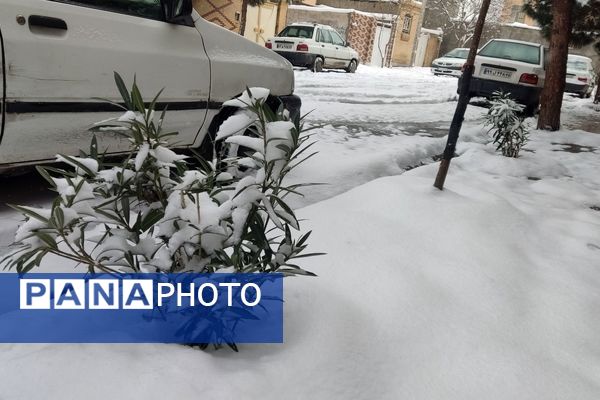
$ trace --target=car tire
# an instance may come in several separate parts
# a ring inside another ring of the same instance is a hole
[[[211,160],[216,155],[221,154],[222,148],[222,143],[215,140],[218,131],[222,123],[237,112],[239,109],[236,107],[224,107],[212,120],[201,146],[196,149],[205,160]]]
[[[357,63],[355,59],[351,60],[348,66],[345,70],[348,73],[355,73],[357,68]]]
[[[316,73],[321,72],[322,72],[323,68],[323,59],[319,57],[316,57],[314,62],[313,63],[312,67],[312,71]]]

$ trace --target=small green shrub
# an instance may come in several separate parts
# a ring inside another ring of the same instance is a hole
[[[524,107],[510,98],[509,94],[495,92],[490,103],[490,107],[485,119],[485,125],[490,127],[489,131],[492,135],[493,139],[493,143],[497,146],[495,150],[500,150],[504,156],[514,158],[518,157],[520,151],[527,141],[528,133],[528,128],[524,121],[522,114]]]
[[[286,203],[286,196],[299,191],[303,185],[286,185],[283,178],[297,165],[311,156],[300,121],[292,122],[284,108],[274,111],[265,104],[269,91],[254,87],[226,105],[239,107],[239,111],[223,123],[217,139],[231,146],[243,146],[251,151],[244,155],[229,154],[227,158],[207,161],[197,155],[195,168],[189,158],[168,148],[168,139],[176,135],[162,130],[166,114],[164,109],[157,118],[155,108],[160,92],[149,105],[145,104],[136,82],[129,91],[120,76],[114,75],[125,106],[123,117],[103,123],[98,128],[126,133],[131,143],[130,152],[124,160],[112,164],[100,151],[94,137],[89,153],[76,157],[63,155],[56,158],[72,168],[39,167],[38,171],[58,194],[49,208],[12,206],[27,218],[18,229],[14,251],[3,262],[22,274],[39,265],[47,255],[52,254],[86,266],[89,272],[217,272],[263,273],[278,272],[287,275],[314,275],[294,263],[295,259],[312,255],[304,253],[310,233],[291,235],[301,227],[294,212]],[[251,136],[242,135],[249,129],[253,132]]]

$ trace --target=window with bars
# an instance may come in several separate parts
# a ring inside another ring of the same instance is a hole
[[[405,33],[410,33],[412,24],[412,20],[413,18],[412,16],[407,14],[407,16],[406,14],[403,21],[402,32]]]

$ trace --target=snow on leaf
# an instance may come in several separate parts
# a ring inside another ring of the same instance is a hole
[[[216,140],[221,140],[225,138],[229,137],[233,135],[239,135],[243,134],[246,129],[257,121],[256,115],[246,112],[238,112],[223,122],[219,128],[216,136]]]
[[[227,101],[222,106],[226,106],[242,108],[246,108],[254,103],[258,101],[265,101],[270,94],[270,90],[265,88],[252,87],[245,91],[239,96],[235,99]],[[250,92],[251,96],[249,95],[248,91]]]
[[[135,158],[134,166],[136,171],[140,171],[149,153],[149,144],[145,143],[139,148],[139,149]]]

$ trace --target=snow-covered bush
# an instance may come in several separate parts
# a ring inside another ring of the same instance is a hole
[[[515,102],[508,94],[495,92],[490,103],[490,107],[485,120],[485,125],[490,127],[489,131],[492,135],[493,139],[493,143],[497,145],[496,149],[501,151],[504,156],[517,158],[521,149],[527,141],[528,132],[528,128],[524,121],[522,114],[525,107]]]
[[[169,149],[167,140],[175,134],[162,132],[165,110],[158,117],[154,110],[159,94],[146,106],[135,82],[129,92],[120,76],[114,75],[126,108],[122,117],[99,124],[97,129],[125,132],[131,143],[131,152],[122,162],[112,163],[99,151],[95,137],[88,154],[78,156],[57,156],[57,160],[68,164],[71,168],[38,167],[39,171],[58,194],[50,208],[12,206],[27,217],[16,233],[16,248],[4,263],[22,274],[39,265],[49,253],[86,266],[90,272],[244,272],[278,272],[287,275],[313,275],[292,262],[294,258],[310,256],[304,253],[310,233],[291,235],[301,227],[294,213],[284,199],[304,185],[285,186],[284,177],[295,165],[310,157],[300,121],[292,122],[284,108],[273,112],[265,103],[269,94],[267,89],[251,88],[238,98],[224,104],[240,110],[221,125],[217,140],[226,142],[230,149],[240,145],[252,150],[246,155],[239,156],[230,151],[227,158],[207,161],[199,156],[188,158]],[[249,129],[253,137],[243,136]]]

